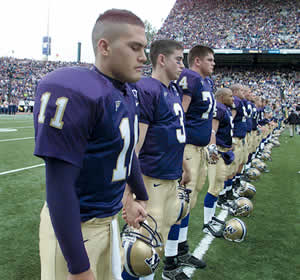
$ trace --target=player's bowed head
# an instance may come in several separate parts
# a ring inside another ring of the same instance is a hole
[[[138,81],[141,77],[144,63],[146,62],[146,56],[144,50],[147,44],[145,33],[145,27],[143,21],[133,13],[127,10],[111,9],[100,15],[95,24],[92,33],[92,40],[95,57],[95,66],[104,74],[114,79],[124,82],[128,82],[132,83]]]

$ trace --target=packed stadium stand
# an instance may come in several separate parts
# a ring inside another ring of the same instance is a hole
[[[291,103],[300,102],[300,1],[296,0],[281,1],[277,0],[177,0],[154,39],[168,38],[180,41],[184,46],[186,55],[191,47],[197,44],[206,45],[213,48],[215,52],[216,67],[213,78],[216,87],[229,86],[236,82],[250,86],[255,93],[277,102],[285,97]],[[20,100],[25,101],[33,100],[35,88],[38,81],[47,73],[64,66],[90,66],[90,64],[73,62],[56,62],[25,59],[18,59],[10,57],[0,57],[0,113],[9,112],[8,106],[13,105],[18,107]],[[143,73],[147,76],[151,75],[151,65],[146,65]]]
[[[236,48],[241,49],[291,49],[300,48],[300,23],[299,19],[300,11],[300,1],[296,0],[289,0],[285,1],[277,0],[246,0],[242,1],[238,0],[177,0],[170,13],[157,34],[156,39],[165,38],[170,38],[181,41],[187,50],[201,41],[201,44],[210,46],[216,49]]]

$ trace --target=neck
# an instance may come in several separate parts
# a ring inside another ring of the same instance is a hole
[[[207,75],[200,70],[200,68],[195,65],[194,64],[191,68],[190,66],[190,69],[198,73],[202,78],[205,78],[209,75]]]
[[[114,77],[113,73],[106,67],[105,63],[101,62],[100,60],[96,59],[95,64],[94,64],[97,69],[106,76],[112,79],[117,80],[119,81],[116,77]],[[121,82],[122,82],[124,81],[120,81]]]
[[[166,72],[161,70],[155,69],[152,74],[152,78],[156,79],[160,81],[162,83],[167,87],[168,87],[171,81],[167,76]]]

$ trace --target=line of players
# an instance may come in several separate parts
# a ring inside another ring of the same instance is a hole
[[[196,204],[198,194],[202,189],[207,175],[209,182],[209,188],[204,200],[204,232],[221,237],[213,225],[223,222],[214,217],[216,204],[226,208],[226,199],[230,198],[230,179],[238,185],[242,162],[237,162],[236,170],[231,170],[234,160],[232,129],[239,126],[233,122],[238,114],[239,107],[233,108],[233,89],[220,88],[213,95],[213,83],[209,77],[215,66],[213,49],[198,45],[191,49],[188,57],[189,69],[184,69],[182,44],[172,40],[159,40],[152,43],[149,55],[153,66],[152,77],[140,79],[142,67],[146,60],[144,49],[147,45],[144,24],[137,16],[128,11],[112,9],[99,16],[93,28],[92,38],[95,55],[95,66],[90,69],[78,67],[64,68],[51,72],[38,83],[34,111],[35,141],[35,155],[44,159],[46,164],[46,202],[41,213],[40,236],[41,280],[73,280],[128,279],[137,278],[152,279],[160,257],[166,255],[162,279],[191,279],[181,270],[185,265],[203,269],[207,264],[189,253],[188,238],[189,213]],[[241,91],[250,100],[244,102],[242,123],[252,124],[254,117],[252,113],[251,93],[243,87]],[[127,223],[122,233],[124,250],[119,248],[119,242],[117,216],[123,205],[123,217]],[[246,146],[252,154],[252,125],[247,136],[241,137],[244,152]],[[125,268],[121,277],[122,255],[125,251]],[[260,119],[267,127],[272,126],[267,119]],[[267,128],[262,128],[264,136],[268,135]],[[140,230],[131,230],[133,225]]]
[[[228,88],[219,88],[214,95],[213,81],[209,78],[215,66],[213,50],[209,47],[197,45],[190,50],[188,57],[189,69],[183,69],[183,47],[173,40],[161,40],[151,43],[150,56],[153,67],[152,77],[142,79],[136,84],[143,93],[140,97],[140,135],[136,151],[139,157],[144,180],[149,197],[147,212],[156,219],[157,232],[161,235],[164,245],[165,262],[162,279],[190,279],[181,268],[185,266],[204,268],[206,264],[190,254],[187,240],[190,211],[196,205],[198,194],[202,190],[208,174],[209,187],[204,200],[204,220],[203,231],[216,237],[224,237],[230,240],[235,236],[236,241],[242,241],[246,232],[240,237],[232,232],[224,231],[225,223],[215,217],[216,206],[231,210],[231,214],[239,214],[233,202],[238,196],[237,190],[241,189],[241,178],[243,169],[246,179],[253,158],[259,155],[259,146],[277,125],[264,110],[264,100],[252,93],[250,88],[237,83]],[[122,275],[124,279],[138,279],[138,275],[149,274],[149,269],[142,262],[141,267],[135,266],[135,260],[129,257],[133,250],[129,252],[128,248],[135,248],[125,245],[130,232],[126,232],[122,241],[125,248],[125,269]],[[184,218],[179,199],[175,198],[182,191],[181,184],[190,192],[190,208]],[[150,260],[152,273],[157,266],[157,257],[149,255]],[[154,273],[139,279],[154,279]],[[148,219],[148,224],[154,227],[154,222]],[[177,80],[176,85],[172,80]],[[226,224],[230,227],[235,225]]]

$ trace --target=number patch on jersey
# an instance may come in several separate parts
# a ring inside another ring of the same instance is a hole
[[[116,167],[113,171],[112,181],[118,181],[125,180],[126,178],[127,168],[125,164],[126,158],[127,153],[130,145],[130,130],[129,119],[127,118],[123,118],[120,123],[119,128],[124,144],[122,149],[119,155],[117,160]],[[133,155],[138,138],[137,136],[138,134],[138,118],[136,114],[134,122],[134,144],[130,157],[128,176],[130,175]]]
[[[184,123],[184,116],[182,108],[179,104],[180,103],[174,103],[173,108],[176,115],[176,116],[180,116],[179,117],[181,127],[180,129],[176,129],[176,133],[177,139],[179,143],[185,143],[186,141],[186,137]]]
[[[60,129],[62,129],[64,122],[62,121],[65,110],[69,99],[65,97],[61,97],[56,99],[56,111],[54,116],[50,121],[50,126]],[[45,113],[51,94],[50,92],[46,92],[44,93],[43,93],[40,100],[41,100],[40,110],[38,118],[38,122],[40,123],[44,123],[45,121]]]
[[[183,76],[179,83],[178,83],[181,88],[183,89],[187,89],[188,87],[187,77],[185,76]]]
[[[209,106],[206,112],[203,113],[201,118],[203,119],[207,119],[209,118],[209,114],[211,111],[213,104],[213,102],[211,94],[209,91],[203,91],[202,94],[202,100],[205,101],[209,101]],[[214,110],[215,112],[215,108],[216,104],[215,102]]]

